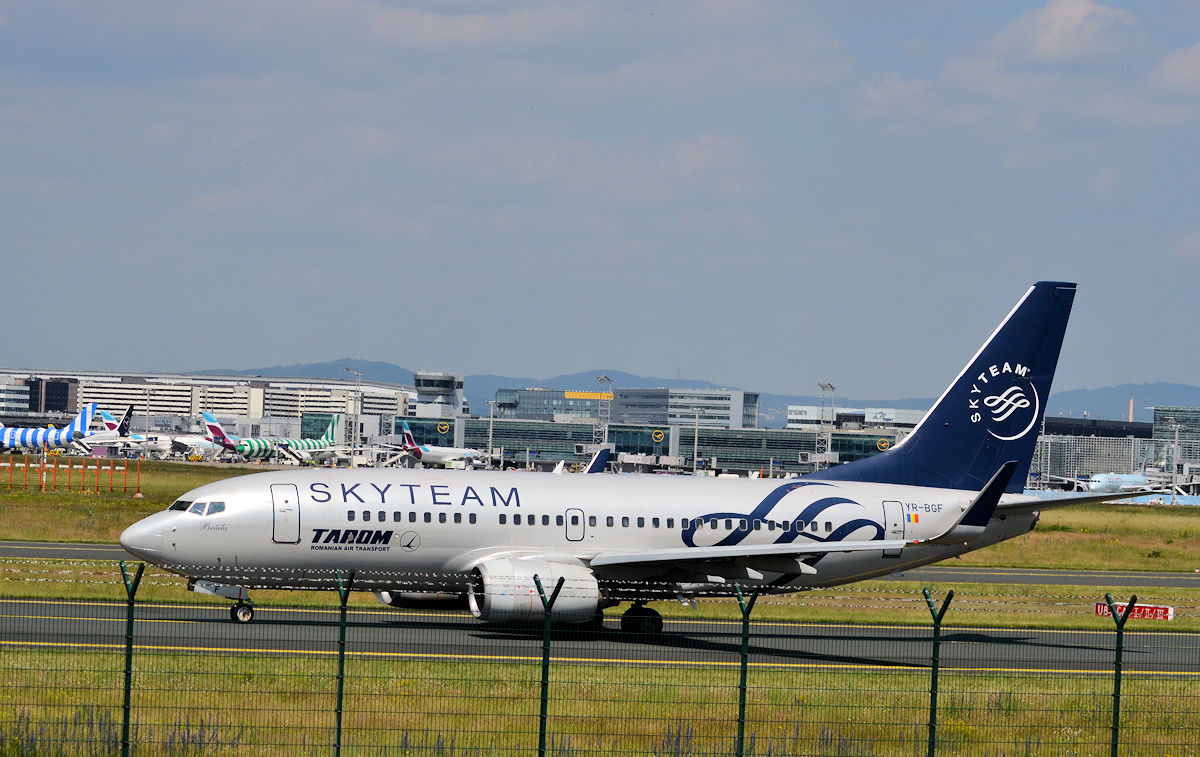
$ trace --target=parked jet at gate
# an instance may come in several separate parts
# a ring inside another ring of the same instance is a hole
[[[59,448],[69,446],[72,442],[84,438],[90,434],[89,427],[98,407],[97,403],[90,403],[64,428],[4,427],[0,423],[0,448],[20,448],[35,449],[45,447],[54,447]]]
[[[791,480],[640,476],[567,476],[532,473],[360,469],[271,472],[234,478],[193,489],[168,508],[128,527],[120,543],[133,554],[189,578],[189,588],[238,600],[231,617],[244,622],[254,617],[247,591],[253,587],[334,588],[339,579],[373,592],[386,604],[401,605],[421,598],[459,597],[482,620],[517,621],[541,618],[544,610],[535,585],[540,581],[548,596],[560,578],[565,582],[550,612],[561,621],[589,621],[603,608],[630,601],[621,628],[656,633],[663,623],[646,601],[755,590],[772,593],[825,587],[928,564],[1024,534],[1034,527],[1043,508],[1113,498],[1109,495],[1046,501],[1021,495],[1075,292],[1074,284],[1043,282],[1031,287],[907,438],[880,455]]]
[[[324,434],[318,439],[300,439],[265,437],[254,437],[240,438],[227,435],[219,422],[210,413],[202,412],[208,439],[226,449],[237,453],[249,459],[268,457],[277,453],[284,454],[299,462],[304,462],[320,456],[322,452],[331,452],[335,449],[334,430],[341,415],[334,415]]]
[[[426,466],[439,466],[449,462],[472,459],[483,455],[480,451],[475,449],[428,445],[418,445],[407,422],[402,422],[403,430],[403,439],[402,450],[407,453]]]

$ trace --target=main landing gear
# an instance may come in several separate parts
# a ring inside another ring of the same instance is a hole
[[[252,605],[247,602],[240,601],[230,608],[230,616],[233,621],[242,624],[250,623],[254,617],[254,609]]]
[[[661,615],[657,610],[647,607],[642,602],[638,602],[623,613],[620,620],[620,627],[623,632],[644,635],[656,635],[661,633],[663,629],[663,620]]]

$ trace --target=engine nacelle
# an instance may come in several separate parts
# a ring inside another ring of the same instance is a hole
[[[407,592],[377,591],[373,593],[378,601],[387,606],[396,608],[409,609],[462,609],[466,604],[466,598],[463,594],[443,592]]]
[[[586,622],[594,617],[600,605],[600,594],[597,580],[592,571],[584,566],[530,559],[512,559],[498,558],[481,563],[473,569],[471,585],[468,594],[469,607],[474,616],[484,621],[525,622],[544,619],[544,611],[534,578],[538,576],[548,600],[560,577],[565,579],[563,586],[551,609],[552,619],[567,622]]]

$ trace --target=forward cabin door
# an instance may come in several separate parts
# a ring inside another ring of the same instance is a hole
[[[298,503],[299,499],[297,486],[293,484],[275,484],[270,486],[273,505],[273,541],[277,543],[294,544],[299,542],[300,536],[300,517]]]

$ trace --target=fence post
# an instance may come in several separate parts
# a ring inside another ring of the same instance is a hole
[[[341,571],[337,572],[337,581],[340,603],[338,654],[337,685],[335,719],[335,756],[340,755],[342,743],[342,732],[344,689],[344,677],[347,618],[347,603],[354,577],[354,571],[350,572],[347,581],[343,584]]]
[[[1110,593],[1106,593],[1105,598],[1116,626],[1116,642],[1114,672],[1114,682],[1111,735],[1110,753],[1111,757],[1117,757],[1118,751],[1120,724],[1119,725],[1120,713],[1121,684],[1123,661],[1123,632],[1125,624],[1137,601],[1136,595],[1132,595],[1123,613],[1118,615],[1114,602]]]
[[[954,595],[954,590],[949,591],[940,609],[937,608],[932,599],[930,591],[927,587],[922,590],[933,621],[933,643],[931,665],[930,705],[928,723],[928,736],[927,757],[934,757],[936,745],[938,680],[940,661],[941,626],[942,620]]]
[[[534,574],[533,578],[544,610],[542,656],[539,725],[539,738],[538,753],[539,757],[544,757],[546,750],[546,739],[548,708],[549,674],[552,608],[554,603],[557,599],[565,582],[565,577],[560,576],[551,595],[547,598],[539,574]]]
[[[122,757],[127,757],[130,753],[130,738],[132,671],[134,619],[135,621],[134,599],[144,571],[145,563],[139,563],[135,574],[131,581],[125,561],[121,560],[120,566],[127,595],[127,611],[123,705],[123,714],[121,751]]]
[[[742,636],[740,658],[739,701],[737,735],[735,745],[735,751],[736,757],[743,757],[745,753],[744,748],[745,741],[744,737],[746,714],[748,661],[750,628],[750,615],[759,594],[759,588],[755,589],[748,602],[745,601],[739,585],[735,583],[734,587],[742,614]]]

